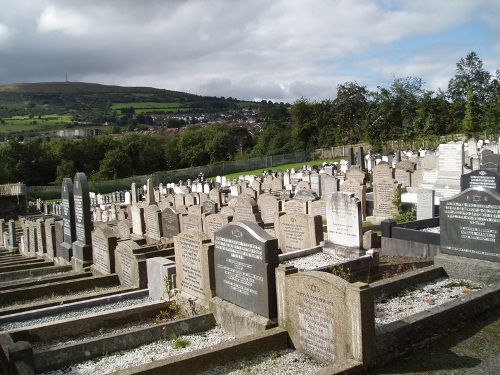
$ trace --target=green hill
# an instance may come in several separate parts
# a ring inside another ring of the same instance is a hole
[[[27,136],[56,131],[69,127],[80,126],[98,126],[103,123],[114,124],[124,124],[119,118],[132,111],[136,114],[163,113],[184,113],[219,112],[237,108],[239,100],[195,95],[187,93],[148,87],[128,87],[80,82],[42,82],[40,83],[19,83],[0,86],[0,140],[6,139],[13,136]]]

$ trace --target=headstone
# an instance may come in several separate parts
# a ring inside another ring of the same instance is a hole
[[[379,164],[372,168],[373,182],[374,183],[378,181],[383,179],[394,178],[394,172],[392,168],[387,164]]]
[[[162,215],[161,211],[156,204],[150,204],[145,207],[144,211],[145,231],[145,235],[149,240],[156,241],[160,241],[163,235],[162,226]]]
[[[162,233],[164,238],[172,238],[180,233],[180,223],[179,214],[171,207],[166,207],[161,213]]]
[[[214,214],[218,212],[219,207],[217,203],[218,202],[212,201],[214,200],[206,199],[202,204],[202,212],[208,214]]]
[[[455,143],[451,142],[446,144],[439,144],[439,162],[438,177],[435,184],[436,196],[443,197],[450,197],[456,194],[460,191],[460,178],[463,173],[465,160],[464,153],[464,144],[460,142]]]
[[[214,257],[216,280],[216,295],[222,299],[270,319],[277,316],[275,270],[278,264],[278,240],[254,223],[245,221],[246,222],[231,222],[215,234],[215,244]]]
[[[116,236],[111,228],[107,226],[97,226],[92,233],[93,264],[91,268],[101,274],[106,274],[115,273],[115,251],[118,241]]]
[[[276,233],[278,237],[280,250],[284,253],[292,251],[310,248],[318,245],[323,239],[323,232],[322,217],[295,213],[293,214],[288,214],[276,215],[275,227]]]
[[[359,183],[359,180],[355,179],[348,179],[342,184],[340,189],[341,193],[354,194],[355,199],[356,197],[360,202],[362,216],[362,220],[365,220],[367,215],[366,202],[366,189],[367,191],[366,185]]]
[[[181,293],[186,293],[208,303],[209,300],[213,297],[215,292],[214,263],[214,248],[209,237],[203,232],[196,230],[188,230],[181,233],[174,238],[176,271],[176,282],[177,288],[181,290]]]
[[[265,224],[269,224],[274,222],[274,216],[279,210],[279,202],[277,198],[273,195],[269,193],[264,193],[259,196],[257,200],[258,206],[260,210],[262,220]]]
[[[401,199],[401,191],[400,186],[396,180],[392,179],[382,179],[377,182],[375,181],[373,190],[374,194],[374,216],[381,218],[391,218],[398,214],[397,209],[395,202],[399,199]]]
[[[434,202],[435,198],[434,189],[422,189],[417,189],[417,220],[429,219],[435,217],[435,207]]]
[[[234,210],[233,221],[250,221],[258,224],[262,223],[262,221],[257,203],[254,199],[248,197],[243,195],[242,195],[237,198],[234,206],[233,207]]]
[[[84,173],[76,173],[74,180],[74,186],[73,191],[74,199],[75,221],[75,226],[76,240],[73,244],[73,258],[80,264],[77,268],[86,266],[91,264],[92,260],[92,255],[91,234],[93,227],[91,220],[90,200],[87,179]]]
[[[479,169],[463,175],[461,177],[461,191],[465,190],[469,188],[478,187],[482,187],[496,191],[498,193],[500,193],[500,173],[492,170]]]
[[[119,220],[117,224],[117,228],[118,236],[120,240],[127,240],[131,238],[130,236],[131,234],[132,225],[130,220],[124,219],[126,220]]]
[[[8,244],[9,242],[8,249],[11,250],[17,250],[18,248],[16,236],[15,223],[16,222],[12,219],[8,221]]]
[[[333,193],[327,201],[327,233],[328,241],[334,244],[357,248],[362,248],[362,222],[360,201],[352,195],[343,193]]]
[[[293,198],[294,200],[305,201],[310,201],[318,199],[317,195],[316,194],[312,189],[308,189],[304,188],[296,191]]]
[[[333,193],[339,191],[339,182],[337,178],[332,175],[326,173],[324,174],[320,174],[321,182],[321,186],[322,192],[321,199],[325,200]]]
[[[496,262],[500,262],[500,194],[490,189],[479,187],[465,190],[453,197],[441,200],[440,205],[440,249],[442,253]]]
[[[58,245],[57,252],[57,256],[63,261],[69,263],[73,255],[73,250],[72,245],[76,237],[74,206],[73,184],[71,178],[64,178],[62,182],[61,195],[61,201],[63,224],[63,242]]]
[[[132,233],[136,236],[142,238],[143,234],[144,236],[145,226],[144,213],[144,209],[140,203],[135,203],[137,204],[132,204],[131,209],[132,229]]]
[[[176,266],[174,261],[160,257],[146,259],[149,297],[155,300],[167,300],[169,291],[175,287]]]
[[[367,363],[373,361],[375,354],[374,312],[372,292],[367,284],[359,283],[351,284],[341,278],[326,272],[311,271],[299,272],[293,267],[287,269],[282,264],[277,271],[279,314],[279,326],[288,331],[289,339],[296,350],[309,356],[322,363],[329,364],[333,363],[341,366],[350,362]]]
[[[215,214],[209,214],[203,217],[203,229],[205,233],[209,236],[212,242],[214,241],[214,233],[219,230],[227,224],[232,221],[232,216],[224,215],[220,213]]]
[[[307,213],[307,201],[294,200],[290,200],[282,203],[282,206],[283,212],[287,213]]]

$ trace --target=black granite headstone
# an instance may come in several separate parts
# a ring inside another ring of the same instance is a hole
[[[469,188],[478,187],[482,187],[490,189],[500,193],[500,173],[493,170],[489,170],[479,169],[463,175],[461,177],[461,190],[463,191]]]
[[[74,187],[73,192],[74,198],[75,224],[76,240],[73,244],[73,256],[78,259],[84,262],[92,263],[92,242],[91,233],[93,229],[93,225],[91,219],[90,199],[89,190],[87,179],[84,173],[76,173],[74,180]]]
[[[211,200],[205,200],[202,204],[203,213],[212,214],[216,214],[218,211],[218,205],[215,201]]]
[[[257,224],[247,221],[233,222],[228,224],[214,234],[214,240],[215,244],[214,255],[216,282],[216,295],[221,298],[264,317],[273,318],[277,316],[275,270],[278,264],[278,240],[270,235]]]
[[[442,253],[492,261],[500,263],[500,194],[490,189],[479,187],[465,190],[453,197],[441,200],[440,207],[440,248]]]
[[[162,228],[162,236],[168,238],[172,238],[180,233],[180,225],[179,214],[174,209],[170,207],[166,207],[161,213],[162,223],[161,222]]]

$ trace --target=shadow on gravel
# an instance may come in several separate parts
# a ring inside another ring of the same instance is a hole
[[[498,368],[495,364],[500,356],[500,307],[480,315],[476,320],[440,339],[415,352],[410,353],[400,358],[393,360],[381,368],[370,370],[365,374],[389,374],[393,375],[404,374],[424,375],[477,373],[486,374],[498,374]]]

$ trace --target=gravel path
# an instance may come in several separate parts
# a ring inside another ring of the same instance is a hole
[[[326,254],[322,252],[318,252],[313,254],[298,258],[291,259],[281,262],[283,264],[290,264],[301,270],[312,270],[324,266],[339,263],[346,260],[345,258],[339,257],[332,255]]]
[[[133,298],[124,300],[90,307],[82,308],[56,314],[49,315],[42,317],[28,320],[12,322],[8,322],[0,325],[0,330],[5,331],[29,326],[49,323],[77,317],[94,315],[94,314],[114,309],[119,309],[141,304],[152,301],[152,299],[148,296],[140,298]]]
[[[475,290],[481,289],[484,285],[472,281],[446,278],[441,278],[430,282],[419,284],[411,288],[406,289],[400,292],[396,295],[378,297],[375,301],[375,323],[376,327],[395,321],[450,301],[466,294],[470,294]]]

